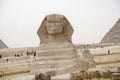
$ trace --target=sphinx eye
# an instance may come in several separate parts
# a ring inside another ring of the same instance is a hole
[[[51,21],[48,21],[48,23],[51,23]]]
[[[53,24],[49,22],[47,22],[46,25],[48,26],[52,26]]]

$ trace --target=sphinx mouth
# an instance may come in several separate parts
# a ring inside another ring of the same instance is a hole
[[[62,33],[62,29],[51,29],[49,32],[49,34],[61,34]]]

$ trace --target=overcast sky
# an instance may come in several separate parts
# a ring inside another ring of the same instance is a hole
[[[27,47],[38,46],[39,44],[39,39],[36,33],[42,21],[46,15],[55,13],[64,15],[69,21],[73,27],[74,28],[74,32],[72,38],[73,43],[77,44],[86,43],[92,44],[93,43],[99,43],[100,41],[106,33],[116,22],[120,17],[120,0],[0,0],[0,39],[2,39],[6,44],[7,46],[12,48],[19,47]]]

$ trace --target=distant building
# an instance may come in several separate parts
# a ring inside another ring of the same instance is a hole
[[[8,48],[6,44],[0,39],[0,49],[7,48]]]

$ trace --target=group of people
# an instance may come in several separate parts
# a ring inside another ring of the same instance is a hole
[[[36,51],[32,50],[33,51],[27,51],[26,54],[27,56],[32,55],[35,57],[36,55]],[[23,56],[23,53],[19,54],[16,54],[13,56],[18,57]]]
[[[33,51],[27,51],[26,54],[27,56],[32,55],[35,57],[36,55],[36,51],[32,50]],[[18,57],[24,56],[23,55],[23,53],[19,54],[16,54],[13,56]],[[0,59],[4,58],[3,57],[0,53]],[[8,57],[6,60],[7,61],[9,61]]]
[[[27,51],[26,55],[29,56],[29,55],[33,55],[35,58],[36,54],[36,51],[32,50],[31,52],[29,51]]]
[[[13,56],[18,57],[23,56],[22,52],[21,54],[16,54]]]

